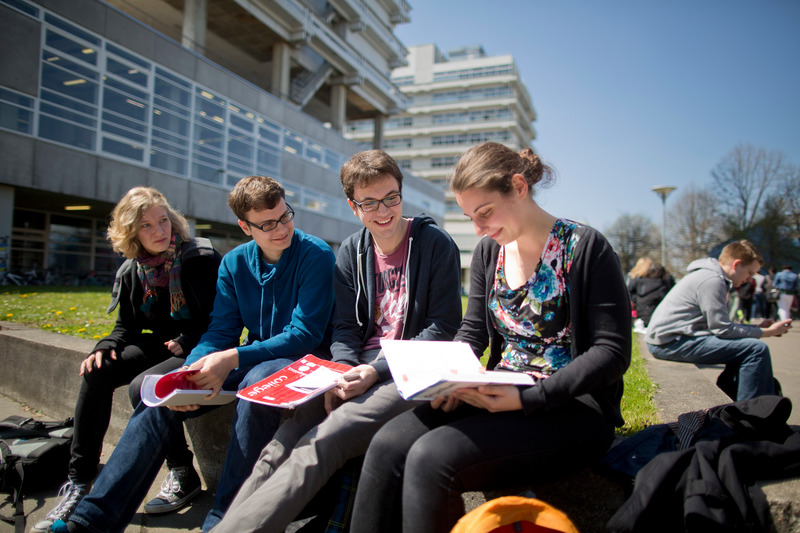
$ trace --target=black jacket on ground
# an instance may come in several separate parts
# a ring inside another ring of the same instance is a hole
[[[614,532],[647,532],[658,531],[707,533],[712,532],[765,532],[769,530],[769,508],[762,491],[754,485],[756,481],[797,476],[800,472],[800,427],[786,425],[792,407],[789,399],[776,396],[763,396],[744,401],[718,406],[708,410],[680,415],[678,424],[662,424],[645,429],[611,450],[603,462],[619,471],[633,472],[637,471],[633,493],[607,524],[607,529]]]

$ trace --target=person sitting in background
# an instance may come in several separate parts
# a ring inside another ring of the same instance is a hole
[[[798,279],[798,275],[792,271],[792,265],[783,265],[783,269],[775,275],[773,283],[774,287],[780,291],[780,295],[777,303],[778,307],[778,315],[780,320],[791,320],[791,311],[794,300],[797,296],[800,283]]]
[[[88,493],[97,474],[104,437],[110,422],[114,389],[131,383],[128,390],[132,407],[140,403],[139,387],[145,374],[165,372],[181,366],[208,326],[215,295],[215,287],[220,256],[208,239],[191,238],[185,217],[171,207],[161,192],[149,187],[137,187],[129,190],[112,211],[107,234],[113,250],[127,258],[117,271],[108,313],[119,307],[114,328],[108,336],[100,340],[81,364],[79,373],[82,378],[74,415],[74,429],[68,480],[59,492],[60,498],[54,509],[32,528],[33,533],[45,531],[57,520],[67,521],[83,497]],[[177,439],[166,453],[169,468],[184,475],[189,468],[193,473],[192,456],[184,439]],[[196,484],[185,487],[194,496],[201,487],[198,478]]]
[[[347,375],[355,380],[340,379],[336,388],[298,408],[294,416],[282,425],[261,456],[214,533],[250,531],[284,531],[329,479],[350,459],[364,454],[373,435],[385,422],[420,403],[402,399],[391,377],[387,362],[380,354],[380,339],[451,340],[461,320],[461,282],[459,250],[449,235],[425,215],[408,218],[402,216],[402,172],[394,159],[380,149],[357,153],[342,166],[340,173],[342,185],[350,207],[364,227],[343,241],[337,257],[335,281],[336,306],[331,349],[333,361],[354,366]],[[337,526],[343,526],[347,517],[338,517]]]
[[[663,266],[659,263],[650,261],[646,274],[633,277],[629,281],[628,286],[637,318],[634,324],[634,328],[637,333],[645,333],[653,312],[658,305],[674,284]]]
[[[736,384],[734,392],[724,389],[736,400],[745,400],[758,396],[775,394],[776,390],[772,370],[769,348],[760,338],[783,335],[791,326],[791,320],[774,322],[768,318],[758,325],[737,324],[730,320],[728,306],[729,292],[748,281],[761,268],[763,261],[755,247],[747,239],[730,243],[724,247],[718,259],[708,258],[693,261],[688,267],[688,273],[672,288],[653,313],[647,332],[646,341],[653,356],[663,360],[701,364],[726,364],[726,371],[722,374],[726,378],[733,376]]]
[[[237,390],[254,384],[309,353],[329,358],[329,329],[334,300],[333,285],[334,253],[324,241],[294,228],[294,212],[286,202],[284,188],[271,177],[253,176],[240,180],[229,194],[228,205],[237,217],[241,230],[253,239],[229,252],[222,258],[210,326],[185,361],[186,368],[199,371],[189,378],[201,389],[212,390],[212,398],[222,389]],[[207,413],[213,406],[148,407],[140,402],[115,449],[90,492],[77,507],[67,523],[56,521],[51,528],[55,533],[85,531],[100,533],[123,531],[132,519],[161,467],[166,452],[183,434],[183,420]],[[230,439],[214,502],[203,525],[203,531],[208,531],[219,521],[244,480],[249,476],[261,450],[272,437],[280,422],[281,410],[237,399]],[[173,485],[147,506],[174,508],[174,500],[185,496],[182,480],[173,478]],[[244,327],[248,331],[246,344],[239,342]]]

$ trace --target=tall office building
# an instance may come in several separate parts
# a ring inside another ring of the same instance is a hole
[[[470,147],[486,141],[499,142],[517,150],[528,147],[536,135],[532,124],[536,117],[530,96],[511,55],[487,56],[482,46],[470,46],[451,50],[445,55],[433,44],[409,47],[408,65],[393,69],[392,79],[408,97],[409,103],[405,111],[385,121],[360,120],[348,122],[345,135],[365,146],[371,145],[374,137],[384,138],[383,147],[408,171],[426,179],[444,190],[447,178],[459,156]],[[470,222],[466,219],[452,196],[448,193],[446,203],[446,228],[456,241],[462,253],[463,286],[468,287],[468,270],[472,253],[478,240]]]
[[[407,104],[407,99],[390,80],[390,69],[406,64],[407,49],[394,37],[394,25],[408,21],[410,8],[405,0],[71,0],[65,3],[40,0],[0,0],[0,205],[0,270],[56,269],[73,280],[94,271],[108,280],[118,263],[104,237],[109,211],[128,189],[137,185],[155,185],[190,221],[196,234],[209,237],[224,252],[245,239],[226,203],[228,191],[243,176],[264,173],[284,184],[298,227],[335,245],[360,226],[344,199],[338,177],[340,165],[360,148],[340,133],[346,120],[393,115]],[[444,195],[425,181],[411,176],[403,189],[408,212],[426,211],[444,220]]]

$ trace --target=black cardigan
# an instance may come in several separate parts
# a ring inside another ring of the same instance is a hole
[[[623,386],[622,376],[630,364],[631,342],[631,318],[629,297],[617,256],[608,242],[598,231],[586,226],[580,226],[575,230],[580,237],[574,255],[568,281],[572,344],[572,361],[545,380],[541,380],[534,386],[520,389],[524,413],[529,414],[558,407],[575,398],[598,410],[617,427],[623,424],[620,408]],[[487,304],[495,277],[496,266],[500,247],[490,238],[484,237],[476,247],[471,264],[471,285],[466,314],[455,340],[468,342],[476,355],[480,357],[487,345],[491,348],[487,368],[493,369],[500,360],[504,341],[491,322]]]
[[[182,346],[184,354],[188,355],[208,327],[216,291],[216,280],[221,257],[207,238],[195,238],[181,244],[181,278],[182,288],[190,313],[190,318],[177,320],[169,316],[169,301],[158,302],[151,312],[145,313],[140,308],[143,301],[143,290],[138,278],[135,259],[128,259],[117,269],[112,295],[112,300],[107,312],[111,312],[119,305],[119,311],[115,327],[107,337],[99,341],[92,351],[113,348],[120,352],[126,345],[138,343],[142,338],[142,330],[149,330],[162,341],[173,340]]]

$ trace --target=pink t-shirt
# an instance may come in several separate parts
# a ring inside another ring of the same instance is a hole
[[[404,239],[399,248],[389,255],[383,255],[374,247],[376,297],[375,304],[375,329],[373,335],[364,345],[364,350],[380,348],[380,339],[400,339],[403,331],[405,312],[407,305],[406,276],[408,247],[411,223],[409,222]]]

